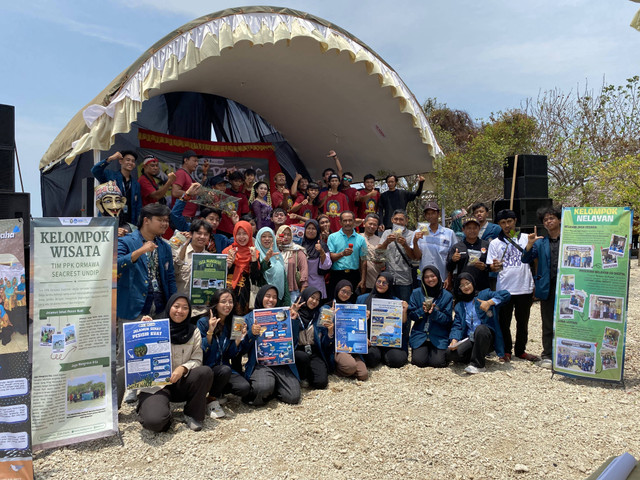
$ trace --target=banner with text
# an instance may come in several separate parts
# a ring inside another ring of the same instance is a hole
[[[575,207],[563,209],[554,318],[554,345],[553,370],[564,375],[611,381],[621,381],[623,376],[629,279],[629,251],[633,213],[628,207]]]
[[[29,361],[27,325],[26,279],[24,252],[24,227],[22,218],[10,220],[0,220],[0,410],[0,478],[33,479],[30,409],[30,389],[31,365]]]
[[[32,391],[32,424],[33,446],[35,450],[71,444],[117,434],[117,399],[115,381],[116,269],[117,249],[116,219],[106,217],[86,218],[45,218],[32,220],[31,276],[30,287],[31,296],[30,307],[33,370]]]

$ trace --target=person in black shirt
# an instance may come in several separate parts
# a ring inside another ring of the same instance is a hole
[[[425,180],[423,176],[419,175],[417,180],[419,181],[417,190],[413,192],[397,188],[397,175],[389,174],[385,180],[389,189],[381,194],[379,205],[381,218],[385,229],[391,228],[393,212],[397,210],[406,210],[407,204],[421,195],[423,186]]]
[[[458,289],[458,276],[464,272],[471,274],[474,278],[474,283],[479,292],[489,287],[489,270],[486,265],[486,260],[489,242],[479,238],[480,224],[478,220],[474,217],[468,217],[463,220],[463,232],[466,238],[452,246],[448,254],[446,264],[450,282],[453,281],[454,292]]]

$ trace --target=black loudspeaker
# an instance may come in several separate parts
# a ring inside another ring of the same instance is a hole
[[[514,198],[523,199],[544,199],[549,196],[548,187],[547,157],[542,155],[518,155],[518,163],[516,171],[516,181]],[[511,198],[511,193],[514,170],[515,156],[507,157],[507,163],[504,168],[504,194],[505,198]]]
[[[551,207],[553,203],[552,199],[547,198],[537,199],[520,199],[514,200],[513,209],[518,217],[518,224],[523,229],[533,229],[534,226],[541,227],[542,225],[539,221],[537,215],[537,210],[543,207]],[[509,209],[510,200],[506,199],[494,200],[493,207],[494,218],[500,210]]]
[[[13,106],[5,105],[0,105],[0,172],[3,172],[0,176],[0,191],[15,192],[15,174],[14,170],[15,166],[14,156],[15,144],[15,110]]]
[[[24,239],[25,247],[28,247],[30,240],[30,193],[0,192],[0,219],[7,219],[22,218],[24,227]]]

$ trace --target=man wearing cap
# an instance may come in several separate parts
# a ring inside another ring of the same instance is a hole
[[[224,193],[231,196],[238,198],[238,202],[237,213],[240,218],[250,212],[248,201],[243,193],[244,183],[244,175],[239,171],[234,171],[227,176],[231,187],[226,189]],[[233,230],[235,222],[226,210],[224,210],[222,216],[218,230],[222,233],[230,237],[233,235]]]
[[[290,192],[286,187],[286,177],[284,173],[278,172],[274,177],[275,189],[271,192],[272,208],[282,208],[287,212],[293,204],[289,205],[290,196]]]
[[[356,196],[358,191],[352,187],[352,185],[354,178],[352,172],[344,172],[342,176],[342,180],[339,189],[347,198],[349,203],[349,210],[356,212],[356,202],[355,204]]]
[[[419,259],[421,272],[426,265],[434,265],[438,268],[441,278],[445,279],[443,287],[449,291],[452,287],[447,268],[447,257],[450,249],[458,240],[456,235],[451,229],[444,227],[438,223],[440,210],[436,202],[428,201],[424,208],[424,217],[428,225],[428,232],[416,231],[413,237],[413,246],[414,258]]]
[[[142,207],[148,204],[157,202],[166,206],[166,201],[165,197],[171,188],[176,179],[176,173],[170,172],[167,176],[167,181],[163,184],[158,175],[160,170],[158,159],[152,155],[146,155],[143,161],[143,174],[138,180],[140,185],[142,200]]]
[[[525,351],[528,338],[528,325],[533,296],[534,283],[529,265],[522,262],[522,255],[528,243],[528,237],[525,233],[517,235],[515,231],[517,217],[513,210],[501,210],[496,217],[498,224],[502,229],[498,237],[490,242],[486,262],[492,271],[498,272],[498,276],[496,290],[507,290],[511,295],[510,300],[501,304],[499,311],[499,321],[504,341],[505,352],[504,361],[509,361],[513,350],[516,356],[525,360],[538,361],[538,357]],[[510,328],[514,309],[516,320],[516,338],[514,347]]]
[[[331,232],[337,232],[341,227],[341,222],[340,217],[341,213],[349,210],[348,205],[349,205],[347,197],[343,193],[339,191],[340,180],[339,176],[335,174],[331,174],[329,178],[329,190],[321,193],[319,198],[320,200],[320,207],[322,210],[329,218],[331,226],[330,228]]]
[[[457,277],[462,273],[470,273],[474,278],[476,290],[479,291],[489,288],[489,268],[486,264],[489,242],[479,237],[480,223],[475,217],[467,217],[463,219],[462,228],[464,235],[464,239],[452,246],[448,253],[447,262],[447,269],[449,273],[449,279],[453,274],[453,287],[455,292],[457,285]]]
[[[388,190],[381,194],[379,205],[384,228],[391,228],[392,222],[391,218],[394,211],[399,209],[406,210],[408,203],[414,200],[421,195],[425,179],[420,174],[418,177],[418,187],[416,191],[412,192],[402,189],[397,189],[397,182],[398,180],[396,175],[390,174],[386,178]]]
[[[105,183],[111,180],[115,181],[122,194],[127,200],[121,214],[124,221],[128,223],[137,224],[142,206],[142,201],[139,182],[132,178],[132,173],[136,166],[137,154],[132,151],[117,151],[106,159],[93,166],[91,171],[93,175],[99,183]],[[114,160],[118,160],[120,165],[120,170],[116,171],[106,168]]]
[[[173,205],[175,201],[183,196],[194,181],[192,176],[198,166],[198,155],[192,150],[188,150],[183,153],[182,165],[181,168],[176,171],[176,179],[172,185],[171,193],[173,198]],[[187,203],[183,212],[183,216],[190,218],[195,216],[197,209],[197,205],[194,203]]]

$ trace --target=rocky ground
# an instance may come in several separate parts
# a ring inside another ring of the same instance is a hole
[[[517,360],[505,365],[491,359],[486,375],[467,376],[460,365],[444,369],[419,369],[410,365],[396,371],[383,367],[373,371],[367,383],[331,377],[329,388],[323,391],[304,390],[301,405],[290,406],[274,401],[261,410],[248,407],[232,396],[226,407],[226,419],[207,419],[203,432],[192,432],[181,422],[182,416],[177,405],[171,430],[161,435],[141,430],[133,407],[124,405],[119,416],[124,448],[117,437],[36,453],[33,459],[37,479],[72,478],[113,479],[130,478],[205,479],[375,479],[388,478],[445,479],[584,479],[607,458],[627,451],[640,459],[640,437],[637,433],[637,420],[640,416],[640,356],[637,351],[640,337],[640,268],[632,261],[624,386],[555,376],[529,362]],[[538,304],[533,305],[528,351],[541,352]]]

